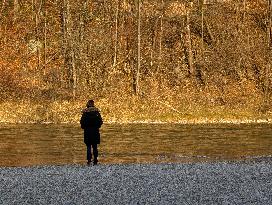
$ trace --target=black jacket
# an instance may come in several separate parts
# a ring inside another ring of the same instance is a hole
[[[100,144],[100,136],[99,129],[103,123],[103,121],[98,109],[95,107],[87,107],[89,108],[85,108],[82,112],[81,121],[80,119],[81,128],[84,129],[84,143],[87,145],[96,144]]]

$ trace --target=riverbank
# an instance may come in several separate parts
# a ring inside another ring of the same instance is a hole
[[[100,110],[105,123],[169,123],[192,124],[226,123],[234,124],[247,123],[272,123],[272,112],[269,110],[264,113],[258,110],[258,106],[243,106],[243,105],[234,107],[224,106],[216,106],[196,104],[186,104],[182,103],[178,104],[173,102],[154,103],[148,101],[142,102],[138,100],[132,99],[126,102],[118,102],[115,104],[102,99],[97,101],[96,105]],[[81,116],[81,111],[84,107],[86,101],[55,101],[39,104],[38,102],[26,101],[21,101],[19,102],[4,102],[0,103],[0,123],[78,123]]]
[[[267,159],[257,161],[200,163],[168,164],[117,164],[93,166],[77,165],[51,166],[42,166],[19,168],[0,168],[0,204],[272,204],[272,197],[271,193],[272,187],[271,174],[272,176],[272,161]]]

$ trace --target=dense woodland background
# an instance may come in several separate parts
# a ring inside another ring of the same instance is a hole
[[[170,120],[220,118],[233,119],[261,117],[267,118],[272,115],[272,70],[271,66],[272,26],[272,9],[271,0],[178,0],[7,0],[0,0],[0,81],[1,121],[45,121],[68,122],[77,121],[82,107],[88,98],[95,99],[106,120]]]

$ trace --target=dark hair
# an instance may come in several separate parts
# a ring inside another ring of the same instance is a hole
[[[89,100],[86,105],[88,107],[93,107],[94,105],[94,100]]]

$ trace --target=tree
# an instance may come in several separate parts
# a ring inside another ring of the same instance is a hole
[[[63,38],[62,43],[63,47],[64,65],[66,72],[66,76],[68,84],[68,87],[73,90],[73,94],[74,98],[76,93],[77,78],[75,60],[75,43],[73,27],[73,22],[72,18],[70,0],[62,0],[62,14],[61,12],[62,20],[62,30]]]
[[[135,90],[136,94],[139,94],[140,90],[139,81],[140,77],[141,63],[141,0],[137,0],[137,7],[138,5],[137,12],[137,63],[136,80],[136,88]]]

